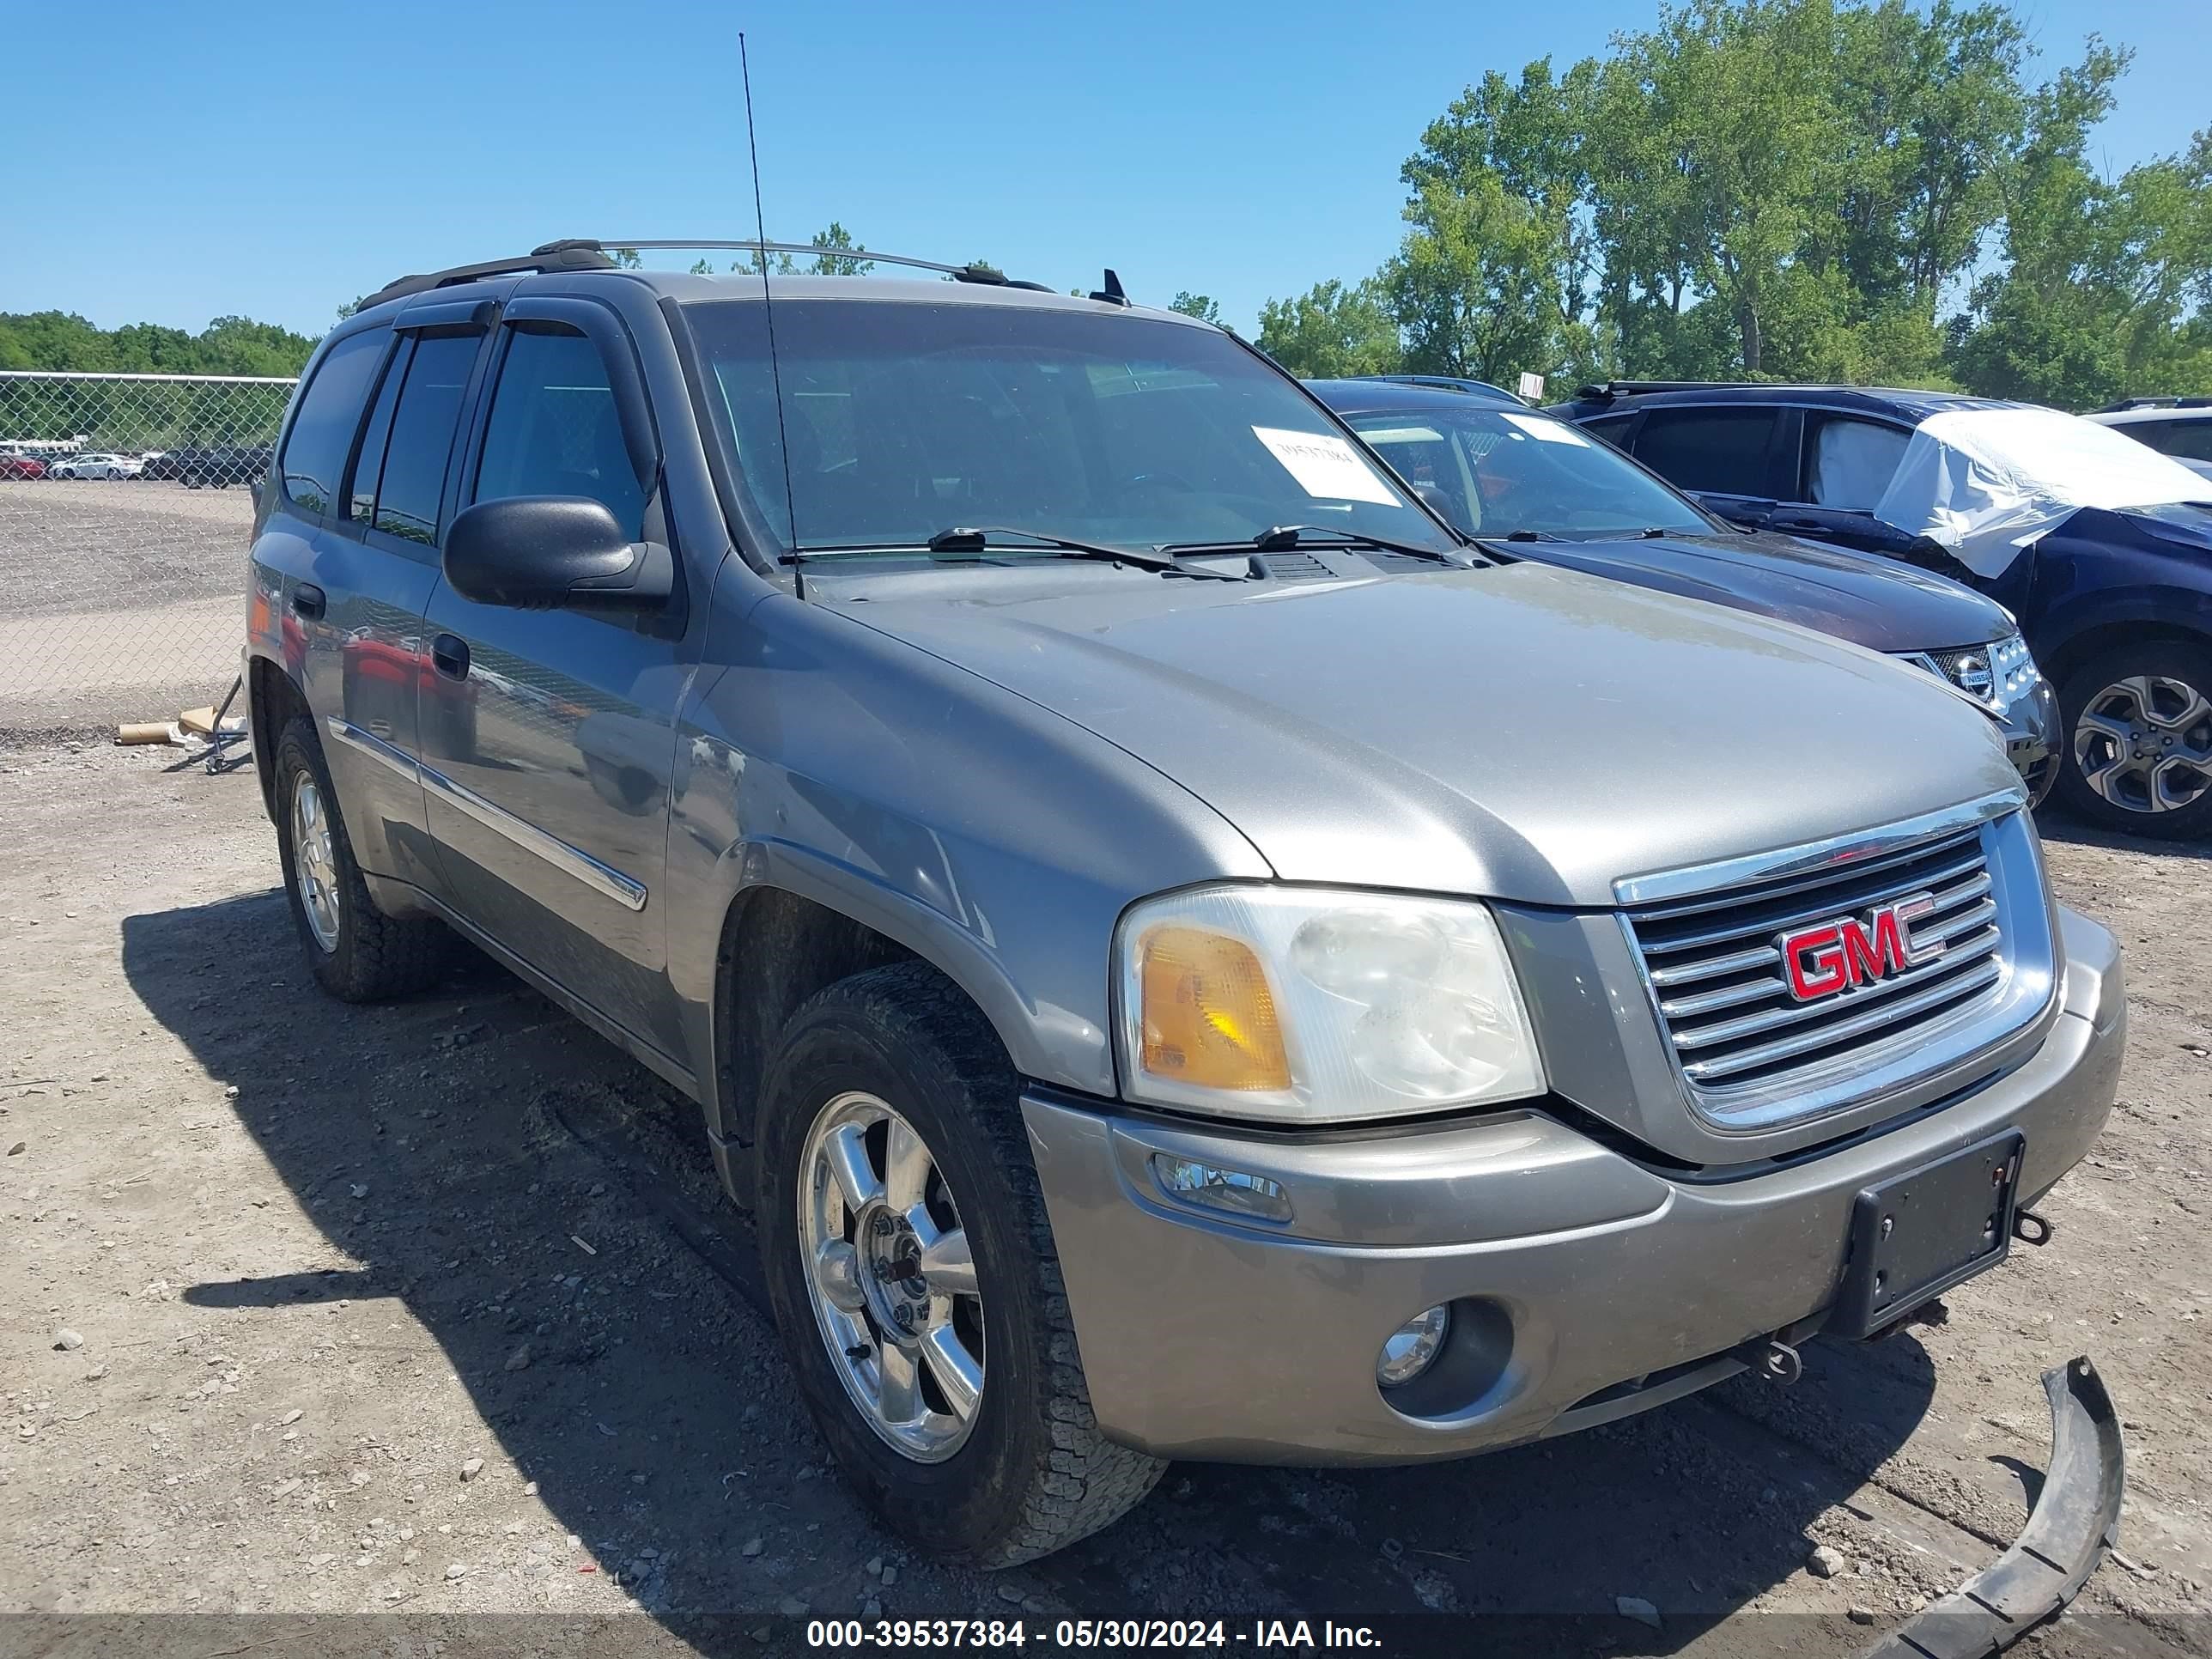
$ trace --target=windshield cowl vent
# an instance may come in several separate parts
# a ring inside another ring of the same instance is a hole
[[[1259,555],[1269,576],[1279,580],[1300,580],[1327,579],[1334,574],[1330,568],[1311,553],[1292,550],[1267,552]],[[1407,561],[1417,564],[1421,561]]]

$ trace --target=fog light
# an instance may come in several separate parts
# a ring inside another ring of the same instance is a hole
[[[1165,1193],[1179,1200],[1234,1214],[1277,1222],[1289,1222],[1292,1218],[1292,1206],[1283,1187],[1273,1179],[1154,1152],[1151,1159],[1156,1177]]]
[[[1381,1351],[1376,1367],[1377,1382],[1386,1388],[1403,1386],[1422,1374],[1440,1353],[1449,1328],[1449,1309],[1441,1304],[1416,1316],[1387,1340]]]

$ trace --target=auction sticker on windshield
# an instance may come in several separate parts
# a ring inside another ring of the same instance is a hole
[[[1255,426],[1251,430],[1309,495],[1317,498],[1350,500],[1395,507],[1404,505],[1346,441],[1335,435]]]

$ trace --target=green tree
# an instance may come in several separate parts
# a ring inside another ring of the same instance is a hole
[[[0,368],[52,371],[265,376],[295,376],[314,349],[316,340],[277,326],[239,317],[217,318],[197,336],[173,327],[146,324],[127,325],[111,331],[99,329],[81,316],[53,311],[34,313],[0,313]]]
[[[1557,79],[1547,58],[1525,66],[1516,82],[1492,70],[1423,132],[1420,149],[1405,163],[1401,178],[1411,191],[1407,216],[1432,234],[1440,216],[1463,223],[1495,214],[1499,191],[1527,208],[1518,255],[1549,266],[1504,284],[1533,301],[1540,295],[1553,315],[1546,349],[1521,367],[1596,378],[1610,372],[1609,328],[1597,315],[1598,286],[1603,259],[1590,207],[1585,139],[1598,65],[1588,59]],[[1464,207],[1440,216],[1440,203],[1449,198],[1469,198]],[[1538,330],[1530,317],[1511,330],[1527,337]]]
[[[874,269],[873,260],[845,257],[836,250],[854,250],[857,246],[851,236],[839,222],[833,221],[825,229],[814,234],[811,240],[816,248],[833,251],[817,255],[812,264],[811,272],[817,275],[854,276],[864,275]]]
[[[1386,266],[1381,283],[1405,343],[1405,365],[1414,372],[1468,376],[1496,381],[1528,369],[1547,371],[1560,356],[1558,225],[1537,205],[1509,191],[1498,173],[1484,168],[1455,189],[1439,183],[1425,184],[1405,215],[1413,226],[1397,257]]]
[[[1351,286],[1334,280],[1320,283],[1302,297],[1266,302],[1261,310],[1259,346],[1294,374],[1313,378],[1337,378],[1397,372],[1403,365],[1403,354],[1386,294],[1380,282],[1371,279]]]
[[[1974,283],[1966,308],[1952,324],[1952,362],[1961,382],[1977,392],[2083,409],[2136,392],[2199,392],[2212,388],[2212,351],[2203,308],[2212,299],[2212,131],[2198,133],[2187,153],[2133,167],[2115,182],[2100,179],[2087,160],[2089,131],[2110,111],[2126,53],[2096,45],[2083,64],[2062,75],[2034,100],[2027,143],[2005,175],[2004,265]]]
[[[1169,304],[1168,309],[1219,326],[1224,323],[1218,304],[1209,296],[1185,290],[1179,291]]]

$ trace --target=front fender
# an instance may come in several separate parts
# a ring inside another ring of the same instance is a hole
[[[718,1076],[717,961],[730,908],[750,891],[780,888],[863,924],[940,969],[976,1001],[1023,1075],[1103,1096],[1115,1093],[1109,982],[1111,936],[1121,913],[1135,897],[1195,882],[1273,874],[1252,845],[1218,814],[1161,774],[1058,714],[945,661],[813,605],[775,593],[712,619],[708,659],[679,722],[668,855],[669,963],[698,1075]]]

